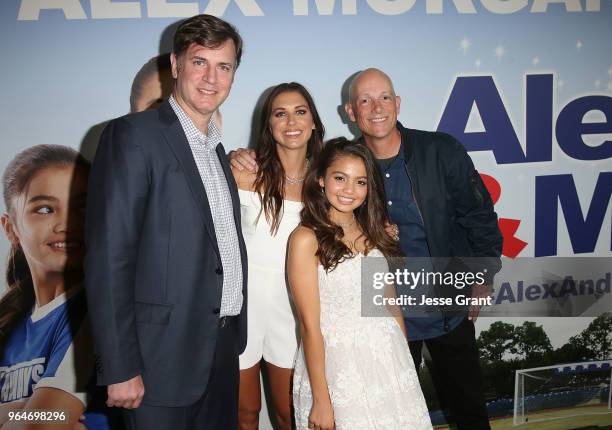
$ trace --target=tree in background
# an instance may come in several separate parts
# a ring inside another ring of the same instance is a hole
[[[591,360],[595,360],[595,354],[590,348],[585,345],[580,335],[577,335],[570,338],[567,343],[560,348],[554,351],[554,364],[559,363],[566,363],[587,361]]]
[[[517,354],[527,361],[539,358],[553,351],[553,349],[548,336],[541,325],[539,327],[535,322],[529,321],[525,321],[522,325],[515,328],[514,331],[514,342],[510,349],[512,353]]]
[[[603,360],[611,358],[612,354],[612,312],[607,312],[602,314],[590,323],[589,326],[578,335],[571,337],[566,345],[559,350],[560,351],[565,348],[565,352],[573,353],[575,357],[571,360]]]
[[[477,343],[482,359],[489,362],[497,362],[502,361],[505,354],[513,347],[515,340],[515,327],[511,324],[500,321],[495,321],[488,329],[481,332],[477,340]]]

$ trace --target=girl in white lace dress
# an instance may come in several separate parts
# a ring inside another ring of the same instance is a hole
[[[367,146],[339,138],[328,142],[322,154],[309,169],[304,186],[304,208],[301,214],[302,223],[290,237],[287,266],[290,285],[299,316],[302,341],[294,372],[293,398],[297,428],[351,430],[431,429],[431,422],[405,336],[403,320],[397,308],[389,311],[388,317],[365,317],[361,315],[361,265],[365,256],[390,257],[402,255],[398,245],[385,231],[387,219],[383,198],[383,183]]]

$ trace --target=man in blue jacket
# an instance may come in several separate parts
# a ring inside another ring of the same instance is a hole
[[[493,274],[499,270],[502,241],[491,199],[465,149],[456,139],[445,133],[420,131],[406,128],[397,121],[401,100],[395,93],[391,80],[385,73],[376,69],[367,69],[355,76],[350,85],[349,96],[345,109],[351,121],[355,121],[362,134],[361,139],[375,155],[384,178],[388,212],[392,222],[397,225],[401,247],[405,255],[430,264],[425,270],[439,270],[435,263],[437,257],[475,258],[486,263],[487,272],[486,283],[491,283]],[[416,367],[420,367],[422,344],[426,344],[432,360],[431,371],[440,400],[448,407],[459,429],[490,429],[483,393],[482,375],[479,364],[473,324],[478,315],[479,307],[473,306],[463,311],[455,309],[449,311],[441,307],[432,308],[426,315],[408,316],[406,321],[410,347]],[[483,284],[472,287],[472,297],[487,295],[489,291]],[[450,293],[460,291],[451,286],[446,288]]]

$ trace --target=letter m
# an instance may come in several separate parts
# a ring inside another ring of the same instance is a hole
[[[542,176],[536,177],[535,238],[535,257],[557,255],[558,200],[562,208],[573,250],[575,254],[593,252],[597,242],[612,193],[612,172],[600,172],[586,217],[583,216],[574,180],[572,174]],[[612,251],[612,236],[610,246]]]
[[[316,7],[319,15],[332,15],[336,1],[334,0],[315,0]],[[293,0],[294,15],[298,16],[303,15],[309,15],[309,11],[308,6],[309,0]],[[342,0],[342,15],[356,15],[357,11],[356,0]]]

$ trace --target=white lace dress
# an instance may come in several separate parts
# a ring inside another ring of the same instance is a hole
[[[320,323],[325,349],[325,372],[337,430],[377,429],[386,430],[415,430],[432,428],[428,412],[406,340],[396,320],[390,315],[386,317],[361,317],[361,261],[364,255],[360,255],[342,262],[332,271],[328,273],[319,264],[318,273],[320,300]],[[300,345],[295,366],[293,395],[297,429],[307,429],[312,402],[311,389],[302,346]],[[368,256],[383,256],[379,251],[373,249]]]

